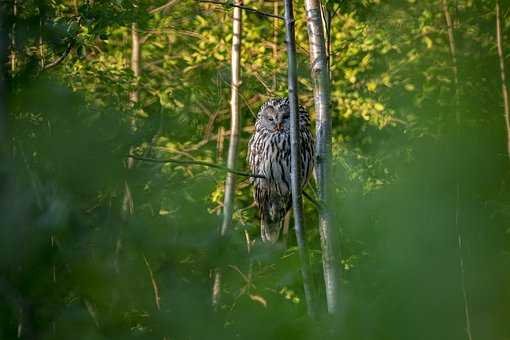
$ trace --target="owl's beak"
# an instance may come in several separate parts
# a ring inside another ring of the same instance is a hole
[[[281,122],[276,125],[276,130],[278,131],[282,131],[283,129],[283,123]]]

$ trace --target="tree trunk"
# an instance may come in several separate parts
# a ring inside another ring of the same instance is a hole
[[[45,67],[45,63],[46,65],[45,59],[44,44],[43,37],[44,27],[46,12],[46,6],[45,1],[38,1],[38,15],[39,19],[38,46],[40,62],[41,69],[42,71]]]
[[[131,62],[131,69],[134,75],[137,79],[137,82],[141,74],[141,46],[137,23],[132,23],[131,31],[132,39]],[[130,95],[130,99],[133,103],[137,103],[139,100],[139,90],[135,89]]]
[[[241,83],[240,74],[241,35],[242,29],[242,10],[236,7],[233,11],[233,36],[232,45],[231,68],[231,112],[230,135],[227,164],[227,168],[236,169],[239,138],[240,121],[239,106],[239,88]],[[223,220],[220,232],[221,236],[225,236],[231,227],[233,210],[233,205],[235,193],[235,174],[228,172],[225,185],[224,205]],[[242,5],[242,1],[237,1],[235,4]]]
[[[305,0],[310,51],[311,76],[314,82],[314,100],[317,117],[316,136],[317,163],[315,168],[318,187],[318,192],[322,207],[319,212],[319,227],[321,242],[324,276],[328,313],[336,313],[338,306],[339,253],[335,248],[334,232],[332,222],[331,205],[331,135],[330,94],[330,84],[329,71],[324,34],[324,30],[321,18],[321,5],[319,0]]]
[[[448,37],[450,53],[453,71],[454,75],[455,101],[455,117],[457,125],[459,125],[461,120],[459,107],[460,101],[459,103],[458,82],[458,70],[456,52],[456,47],[453,27],[453,23],[448,7],[447,0],[443,0],[442,2],[445,19],[447,26]]]
[[[73,0],[73,4],[74,14],[77,15],[79,14],[79,0]]]
[[[6,126],[8,111],[9,80],[13,75],[12,73],[9,77],[7,68],[9,56],[9,32],[13,32],[13,27],[8,27],[8,2],[0,2],[0,163],[2,166],[0,177],[2,181],[2,186],[0,186],[0,210],[7,207],[14,194],[10,184],[14,180],[10,174],[9,164],[10,160],[6,149],[7,147]],[[29,339],[37,339],[37,335],[34,328],[34,311],[33,304],[23,296],[17,288],[9,283],[5,277],[0,276],[0,300],[2,300],[2,306],[11,307],[12,314],[17,316],[18,320],[18,338]],[[3,223],[0,223],[0,227],[4,227]]]
[[[10,61],[11,75],[14,76],[16,69],[16,28],[17,6],[17,0],[13,0],[12,5],[12,18],[13,22],[11,27],[10,30],[11,37],[10,44],[10,55],[9,57]],[[5,8],[1,9],[5,11]],[[7,26],[3,28],[7,29]],[[5,22],[4,25],[6,24]]]
[[[273,24],[273,41],[272,45],[273,59],[276,64],[278,60],[278,31],[279,21],[274,19]],[[276,67],[273,71],[272,87],[272,91],[276,91],[277,87],[277,70]],[[277,16],[278,14],[278,4],[279,0],[273,0],[273,15]]]
[[[332,79],[332,74],[331,67],[333,64],[333,55],[331,52],[332,41],[331,28],[334,13],[330,8],[326,6],[322,3],[320,3],[322,10],[322,15],[324,16],[323,21],[325,26],[326,54],[326,59],[328,64],[329,78]],[[340,4],[337,6],[341,6]]]
[[[455,226],[457,233],[457,246],[462,296],[464,309],[465,327],[468,340],[472,340],[469,305],[466,285],[464,264],[462,228],[460,223],[461,199],[461,186],[458,178],[461,170],[458,165],[455,165],[455,176],[456,180],[455,193]],[[453,21],[449,11],[447,0],[442,0],[443,11],[447,27],[449,46],[454,79],[454,102],[456,129],[456,147],[460,149],[461,137],[461,122],[460,103],[459,82],[458,77],[459,73],[456,52],[456,48]],[[456,164],[460,164],[457,160]]]
[[[136,77],[137,85],[135,89],[129,94],[129,99],[134,107],[138,102],[139,98],[138,81],[141,74],[141,45],[139,36],[137,23],[132,23],[131,30],[132,41],[131,52],[131,69]],[[123,197],[121,209],[121,216],[126,221],[129,217],[134,215],[135,212],[134,207],[134,201],[127,177],[127,175],[134,166],[135,159],[131,157],[127,158],[125,166],[127,170],[126,173],[126,177],[124,180]],[[122,230],[121,228],[117,241],[114,262],[115,271],[119,272],[118,261],[119,256],[122,246]],[[136,127],[135,122],[135,116],[133,115],[130,119],[130,128],[134,131]],[[129,151],[129,155],[133,153],[134,149],[132,146]]]
[[[295,32],[294,25],[293,4],[291,0],[285,0],[285,18],[286,34],[288,69],[288,92],[290,111],[290,127],[291,149],[291,179],[292,201],[294,217],[294,224],[301,262],[301,271],[308,314],[313,317],[315,313],[313,293],[312,278],[310,273],[308,252],[305,244],[301,185],[300,156],[299,124],[297,83],[296,60]]]
[[[8,50],[9,31],[14,29],[11,27],[7,27],[7,3],[1,4],[0,2],[0,146],[5,145],[6,139],[5,135],[6,129],[5,125],[7,120],[7,83],[8,71],[6,70]],[[0,150],[0,155],[2,155],[5,150]],[[15,3],[13,3],[13,7],[15,8]],[[12,58],[12,53],[10,57]],[[12,72],[11,76],[13,76]]]
[[[503,99],[504,111],[504,116],[506,128],[507,142],[507,151],[509,159],[510,157],[510,110],[509,105],[508,92],[506,82],[505,59],[502,40],[501,23],[500,0],[496,0],[496,26],[497,46],[499,61],[500,70],[501,86],[502,95]]]
[[[239,101],[239,90],[241,82],[240,56],[241,52],[242,18],[242,10],[238,7],[234,7],[233,12],[233,32],[231,62],[231,113],[230,136],[227,163],[227,167],[235,170],[237,161],[240,124]],[[223,218],[220,230],[220,237],[226,238],[231,229],[235,191],[235,183],[236,175],[228,172],[225,184],[224,195]],[[218,305],[221,293],[221,268],[215,269],[212,297],[213,307]],[[243,6],[242,0],[237,0],[233,3],[238,6]]]
[[[134,106],[139,102],[139,94],[138,83],[141,72],[141,46],[137,23],[132,23],[131,32],[132,39],[131,60],[131,70],[136,78],[137,86],[130,94],[130,100]],[[132,195],[127,178],[124,182],[124,194],[122,206],[122,215],[126,218],[134,214],[134,204]],[[126,166],[128,171],[134,167],[134,158],[128,158]],[[131,117],[131,128],[135,130],[135,116]],[[131,147],[130,151],[130,155],[133,151]]]

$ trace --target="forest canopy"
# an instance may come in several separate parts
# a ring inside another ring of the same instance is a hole
[[[506,0],[361,0],[294,0],[297,95],[300,104],[310,112],[314,135],[326,111],[330,126],[331,166],[325,186],[312,179],[303,192],[303,240],[293,228],[273,246],[260,242],[260,216],[254,204],[246,152],[260,106],[270,98],[289,96],[285,1],[125,0],[1,0],[0,13],[0,339],[328,339],[510,339],[510,117],[507,84],[510,47],[510,2]],[[321,49],[325,54],[323,80],[327,79],[327,102],[318,105],[314,58],[308,5],[319,4]],[[330,219],[329,249],[323,228],[324,211]],[[320,190],[329,190],[327,205]]]

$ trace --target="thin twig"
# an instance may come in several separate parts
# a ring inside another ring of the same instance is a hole
[[[201,161],[184,160],[168,159],[158,159],[143,157],[132,155],[128,155],[127,158],[132,158],[136,160],[151,162],[158,163],[172,163],[184,165],[195,165],[204,166],[226,171],[234,174],[247,177],[260,178],[266,179],[265,175],[253,174],[249,173],[228,168],[228,167],[213,163]]]
[[[177,1],[178,0],[170,0],[165,4],[159,7],[152,9],[147,12],[150,14],[154,14],[158,12],[162,11],[174,5]]]
[[[88,299],[84,299],[84,303],[89,314],[93,320],[96,327],[98,328],[100,327],[99,318],[98,320],[96,309],[93,303],[91,303]]]
[[[221,5],[231,7],[235,7],[240,8],[248,12],[251,12],[261,16],[270,17],[282,20],[284,20],[284,18],[280,16],[265,12],[263,12],[253,8],[241,5],[236,5],[232,3],[210,0],[198,0],[198,2],[203,3],[209,3]]]
[[[234,270],[238,273],[239,273],[241,277],[245,280],[245,282],[251,285],[251,280],[243,273],[242,272],[237,266],[233,265],[229,265],[227,266]]]
[[[257,101],[258,99],[257,95],[251,98],[249,102],[244,95],[241,94],[243,93],[239,93],[240,98],[241,98],[253,117],[256,118],[257,114],[253,111],[250,105],[250,101],[254,101],[251,99],[255,98]],[[224,84],[225,84],[230,87],[231,85],[231,83],[224,79],[220,73],[219,78]]]
[[[305,198],[306,198],[313,204],[314,204],[316,208],[320,211],[323,207],[323,205],[322,205],[310,195],[305,191],[303,189],[303,194]]]
[[[146,266],[148,270],[153,288],[155,300],[155,305],[156,303],[157,310],[160,310],[160,300],[159,289],[152,270],[150,266],[149,262],[146,256],[144,255],[143,254],[143,258]]]

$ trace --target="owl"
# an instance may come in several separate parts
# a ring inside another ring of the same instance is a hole
[[[260,213],[261,238],[265,242],[273,243],[277,241],[286,215],[292,209],[291,190],[291,153],[290,130],[290,111],[288,98],[275,98],[269,100],[261,106],[257,116],[254,133],[251,137],[248,146],[248,154],[247,158],[251,172],[257,174],[262,175],[266,178],[258,178],[252,177],[250,181],[253,187],[253,196]],[[299,105],[299,126],[301,173],[301,189],[305,186],[312,172],[314,164],[314,141],[310,129],[310,118],[308,113],[303,107]]]

